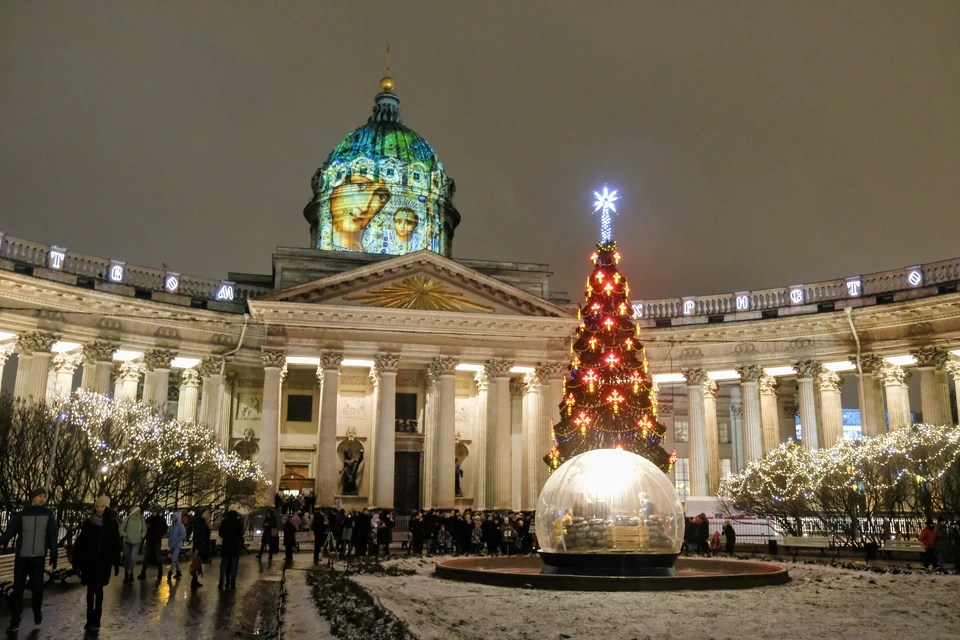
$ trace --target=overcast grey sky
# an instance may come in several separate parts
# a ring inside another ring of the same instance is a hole
[[[693,295],[807,282],[957,257],[960,246],[960,2],[893,2],[560,2],[43,2],[4,0],[0,5],[0,231],[90,254],[209,277],[225,277],[227,270],[268,272],[274,246],[307,246],[310,232],[301,212],[310,194],[310,177],[338,142],[368,117],[383,69],[387,40],[405,123],[431,142],[458,187],[455,203],[464,217],[453,242],[456,257],[550,263],[555,272],[553,286],[579,300],[600,224],[591,214],[591,191],[606,182],[620,190],[620,216],[613,222],[635,298]]]

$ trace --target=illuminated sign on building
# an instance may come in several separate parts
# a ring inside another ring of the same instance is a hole
[[[860,297],[862,293],[862,283],[858,275],[857,277],[848,278],[846,281],[846,286],[848,297]]]
[[[745,311],[749,310],[750,306],[750,297],[748,293],[744,292],[739,292],[735,294],[735,307],[736,311]]]
[[[634,314],[639,318],[643,317],[643,303],[637,303],[632,306]]]
[[[167,272],[164,281],[164,288],[167,293],[176,294],[179,290],[180,282],[179,278],[180,274],[175,272]]]
[[[801,285],[790,287],[789,297],[791,305],[802,305],[805,301],[805,294],[804,290]]]
[[[48,255],[48,265],[50,269],[62,270],[65,260],[65,253],[66,249],[54,246],[51,246]]]
[[[108,277],[110,281],[117,283],[122,282],[124,273],[124,262],[117,261],[113,261],[108,270]]]
[[[907,268],[907,280],[911,287],[918,287],[923,285],[923,275],[921,270],[919,266],[915,267]]]
[[[696,303],[694,298],[683,298],[683,315],[694,315],[696,311]]]
[[[221,285],[216,294],[216,299],[219,301],[234,301],[234,285],[235,283],[227,281],[222,281]]]

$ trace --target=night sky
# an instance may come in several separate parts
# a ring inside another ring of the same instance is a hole
[[[620,191],[620,215],[613,223],[635,299],[695,295],[810,282],[960,257],[960,2],[647,2],[247,2],[41,2],[7,0],[0,4],[0,231],[93,255],[218,279],[230,271],[268,272],[275,246],[307,246],[310,232],[301,212],[310,195],[310,178],[336,143],[368,118],[384,67],[387,40],[404,122],[431,142],[458,187],[455,202],[463,217],[454,242],[455,257],[549,263],[555,272],[552,286],[579,301],[600,222],[591,215],[591,191],[606,182]]]

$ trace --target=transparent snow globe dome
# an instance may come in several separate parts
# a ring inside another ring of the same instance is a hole
[[[539,496],[536,512],[536,531],[541,551],[550,554],[647,554],[676,556],[680,552],[684,531],[683,510],[677,493],[670,478],[649,460],[631,452],[615,449],[598,449],[575,456],[559,467],[549,478]]]

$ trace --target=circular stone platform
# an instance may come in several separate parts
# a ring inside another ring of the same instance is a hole
[[[515,556],[511,557],[476,557],[452,559],[436,564],[434,573],[440,578],[498,586],[555,590],[599,591],[651,591],[736,589],[783,584],[790,580],[787,570],[779,566],[766,563],[702,558],[680,558],[675,562],[676,576],[635,576],[630,577],[542,574],[544,564],[539,556]]]

